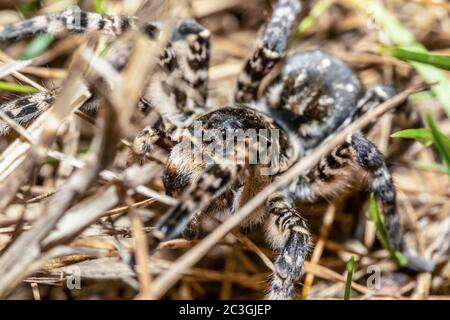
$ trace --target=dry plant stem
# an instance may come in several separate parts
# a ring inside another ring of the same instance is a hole
[[[58,223],[55,228],[42,242],[42,247],[53,247],[58,244],[67,243],[76,238],[82,231],[107,214],[107,210],[111,208],[120,201],[116,184],[106,188],[102,188],[93,195],[74,206],[67,211],[62,219]],[[146,181],[152,179],[157,172],[152,164],[146,164],[147,168],[142,167],[133,175],[141,177],[145,176]],[[147,203],[155,201],[151,199],[145,200],[140,203],[125,207],[127,210]],[[128,171],[133,171],[133,168],[129,168],[125,172],[126,175]],[[117,214],[117,210],[111,210],[114,212]],[[125,187],[130,186],[124,183]]]
[[[19,279],[30,270],[27,269],[39,255],[42,248],[40,243],[56,224],[59,220],[65,211],[70,205],[73,198],[79,193],[84,191],[95,178],[102,168],[112,159],[115,152],[115,144],[118,140],[118,136],[114,132],[113,124],[117,118],[114,110],[104,110],[106,119],[102,133],[96,144],[98,151],[98,156],[93,156],[84,167],[71,177],[66,185],[50,200],[48,208],[50,209],[46,216],[39,220],[33,229],[23,237],[14,243],[14,248],[26,247],[30,250],[34,248],[33,254],[27,255],[20,265],[21,267],[8,271],[15,259],[14,251],[9,250],[0,261],[0,265],[5,264],[5,274],[0,283],[0,296],[5,295],[14,287],[14,283],[21,280]],[[47,133],[45,127],[42,136],[42,140],[46,141],[50,140]],[[70,89],[62,92],[70,97]],[[58,110],[55,106],[55,112],[58,116]],[[57,116],[49,119],[54,121]],[[52,125],[50,125],[50,132],[52,132]],[[48,146],[51,143],[47,142]]]
[[[232,295],[233,284],[230,280],[226,280],[222,282],[220,293],[220,300],[230,300],[230,299]],[[236,269],[236,261],[232,255],[228,255],[226,259],[224,271],[227,273],[232,272]]]
[[[144,231],[144,226],[140,218],[136,208],[133,205],[133,200],[129,197],[127,197],[126,202],[130,209],[129,212],[132,228],[133,236],[135,240],[135,244],[136,258],[138,269],[138,275],[140,286],[140,293],[138,299],[148,300],[152,299],[151,288],[151,283],[152,279],[149,267],[149,259],[148,244],[146,235]]]
[[[132,188],[138,193],[144,196],[148,197],[165,204],[170,205],[175,205],[179,202],[177,200],[171,197],[151,189],[141,184],[142,185],[135,185],[131,186],[127,185],[127,187]],[[65,161],[73,166],[77,168],[82,168],[85,164],[81,161],[77,159],[59,152],[51,150],[48,153],[49,156],[61,161]],[[109,170],[102,170],[99,174],[100,177],[106,181],[110,182],[115,181],[124,181],[124,177],[123,174],[120,175]]]
[[[21,141],[24,139],[17,139],[13,142],[4,150],[0,156],[0,182],[5,181],[8,176],[17,169],[18,165],[19,167],[27,155],[31,147],[29,141],[37,141],[42,131],[42,127],[44,122],[50,111],[48,110],[30,126],[27,130],[17,131],[22,137],[25,137],[25,141]],[[28,138],[32,136],[32,139]],[[13,129],[16,127],[12,127]]]
[[[0,64],[0,79],[1,79],[9,75],[14,72],[16,72],[20,70],[31,63],[30,62],[29,60],[27,61],[12,61],[2,64]]]
[[[326,239],[328,236],[330,229],[335,217],[336,209],[334,205],[330,205],[327,210],[323,219],[323,223],[320,232],[319,240],[316,243],[311,258],[311,263],[318,264],[322,255],[325,244]],[[314,275],[310,273],[307,273],[304,282],[304,286],[302,292],[303,298],[307,298],[312,285],[314,280]]]
[[[125,131],[124,133],[135,133],[130,130],[129,124],[136,105],[152,71],[156,65],[156,60],[152,58],[160,54],[167,43],[169,38],[168,31],[164,31],[162,35],[161,40],[153,42],[154,41],[148,41],[147,37],[140,33],[136,33],[135,38],[135,44],[134,49],[130,57],[130,61],[123,72],[123,77],[128,80],[124,84],[118,88],[119,93],[118,97],[123,98],[116,101],[119,107],[123,105],[124,103],[130,106],[130,108],[120,108],[119,120],[122,127]],[[142,72],[143,69],[147,72]]]
[[[50,270],[62,267],[76,263],[92,259],[96,257],[97,256],[92,255],[80,254],[75,254],[73,255],[60,257],[52,260],[44,265],[41,270]]]
[[[418,276],[417,281],[417,283],[414,294],[413,294],[412,298],[418,300],[427,300],[429,296],[431,287],[432,274],[430,273],[422,273]]]
[[[16,169],[3,183],[3,187],[0,187],[0,211],[4,211],[9,204],[14,198],[20,186],[24,184],[29,178],[35,166],[35,163],[39,163],[42,158],[37,151],[35,146],[35,152],[30,152],[27,158],[23,162],[20,167],[20,170]]]
[[[203,0],[194,0],[191,5],[192,9],[192,14],[197,18],[203,17],[225,10],[229,8],[237,5],[242,2],[239,0],[212,1]]]
[[[147,82],[153,70],[157,64],[158,59],[155,59],[167,44],[174,28],[173,24],[166,23],[164,29],[159,36],[158,41],[149,41],[148,37],[135,30],[124,35],[124,38],[131,37],[134,43],[133,49],[130,55],[128,64],[122,72],[122,78],[112,66],[102,59],[98,58],[92,50],[86,50],[82,52],[82,56],[86,61],[91,63],[92,68],[96,71],[94,75],[97,77],[99,75],[113,83],[115,89],[110,92],[110,101],[118,114],[118,119],[123,135],[131,135],[135,134],[131,125],[131,118],[135,110],[135,107]],[[104,88],[97,85],[97,90],[101,92]],[[96,83],[95,78],[90,81],[95,85]]]
[[[166,44],[174,26],[169,24],[168,27],[160,37],[161,41],[151,42],[145,39],[143,35],[135,33],[134,35],[137,41],[128,66],[124,71],[124,77],[128,80],[133,79],[133,81],[123,81],[120,92],[111,95],[110,100],[119,115],[120,123],[125,132],[129,131],[129,120],[148,76],[156,64],[154,57],[159,53]],[[67,89],[80,84],[77,80],[82,71],[74,72],[77,68],[72,68],[73,75],[66,80],[66,84],[48,117],[50,121],[45,128],[41,136],[42,140],[39,146],[31,150],[28,158],[23,161],[22,165],[26,170],[15,171],[18,174],[11,174],[6,181],[12,183],[12,188],[8,188],[0,189],[0,210],[4,209],[12,200],[18,187],[22,182],[28,178],[28,174],[34,165],[44,158],[46,154],[41,146],[48,148],[54,140],[56,134],[56,130],[60,122],[56,123],[53,118],[62,118],[64,114],[70,114],[69,110],[56,107],[61,105],[61,101],[66,101],[69,95]],[[143,186],[137,186],[137,192],[156,199],[163,199],[173,205],[174,201],[170,201],[169,197],[159,194]],[[88,59],[89,66],[101,74],[96,65],[92,65],[93,61],[102,62],[97,59]],[[98,77],[94,75],[90,79],[93,84]],[[85,57],[88,50],[84,50],[80,57]],[[86,66],[76,59],[74,65],[80,64]],[[97,88],[101,95],[102,88]],[[107,79],[109,74],[103,74]],[[142,72],[144,66],[146,72]],[[106,70],[111,70],[111,68],[106,68]],[[80,70],[84,69],[78,66]]]
[[[155,202],[155,200],[153,199],[147,199],[142,201],[134,203],[130,206],[124,206],[112,209],[105,212],[102,216],[103,217],[111,216],[116,215],[122,214],[129,211],[132,208],[138,209],[139,208],[145,207]]]
[[[41,212],[45,212],[30,231],[26,232],[20,236],[0,258],[0,298],[6,297],[16,286],[23,279],[36,268],[41,265],[35,261],[46,261],[42,259],[51,252],[51,247],[47,246],[46,251],[43,251],[42,242],[46,236],[50,233],[72,203],[74,198],[82,193],[94,182],[102,168],[110,162],[111,149],[115,151],[115,146],[118,140],[117,136],[114,132],[114,127],[116,114],[112,109],[110,110],[105,106],[102,113],[104,117],[102,122],[101,129],[94,142],[93,153],[89,158],[83,168],[74,173],[54,196],[50,200]]]
[[[156,278],[153,284],[153,292],[156,298],[162,297],[172,285],[176,283],[180,278],[183,271],[189,268],[199,261],[216,243],[235,227],[265,201],[270,195],[289,183],[293,179],[302,173],[312,168],[320,159],[331,151],[335,147],[344,141],[351,134],[372,122],[383,114],[405,101],[408,96],[416,92],[423,90],[424,86],[415,86],[404,91],[378,106],[350,125],[343,130],[332,139],[323,144],[310,154],[298,162],[276,180],[248,202],[233,215],[206,237],[198,244],[178,259],[167,272]]]
[[[68,37],[63,39],[62,39],[56,43],[53,47],[48,50],[41,55],[33,59],[32,65],[35,66],[45,65],[57,58],[65,54],[70,53],[74,51],[83,44],[85,40],[83,35],[72,35]]]
[[[198,243],[198,240],[175,239],[174,239],[162,242],[158,245],[157,250],[168,250],[172,249],[189,248],[193,247],[195,243]]]
[[[62,122],[73,110],[77,108],[89,98],[85,93],[84,86],[80,86],[81,82],[81,77],[85,66],[78,66],[76,59],[71,69],[71,76],[65,82],[63,88],[54,105],[45,120],[46,121],[37,143],[32,145],[29,150],[28,155],[23,161],[19,167],[7,177],[0,188],[0,211],[3,211],[13,199],[17,191],[29,178],[34,168],[44,160],[46,156],[46,150],[52,145],[56,138],[58,129]]]
[[[15,78],[28,84],[36,88],[37,90],[42,91],[47,91],[47,89],[29,78],[18,72],[13,72],[12,74]],[[6,54],[2,51],[0,51],[0,59],[6,62],[12,62],[15,60],[11,58]]]
[[[0,219],[0,228],[8,227],[15,224],[19,222],[20,219],[14,218],[4,218]]]
[[[58,244],[67,243],[76,238],[83,230],[96,221],[103,215],[105,211],[116,205],[119,201],[116,188],[115,186],[109,186],[107,189],[101,188],[93,195],[77,204],[65,212],[64,216],[58,223],[53,231],[46,237],[42,241],[41,245],[43,248],[56,246]]]
[[[74,120],[75,116],[71,115],[68,120],[65,124],[67,127],[66,134],[62,137],[63,141],[63,153],[74,157],[76,156],[79,145],[80,132],[77,128],[77,126]],[[73,170],[73,167],[63,161],[58,167],[57,172],[57,177],[56,186],[57,188],[69,177]]]
[[[81,119],[88,123],[94,127],[96,126],[96,122],[94,118],[78,110],[77,110],[73,113],[76,115]]]
[[[399,190],[398,195],[399,200],[400,200],[409,219],[415,234],[418,249],[420,254],[424,256],[425,256],[425,238],[421,229],[418,224],[418,220],[417,214],[415,210],[408,197],[403,192]]]
[[[26,197],[23,195],[22,195],[24,203],[24,204],[29,205],[29,204],[38,203],[43,200],[48,198],[55,194],[57,190],[52,188],[47,188],[47,190],[52,190],[47,192],[43,191],[42,192],[42,193],[32,198],[25,200],[28,197]],[[30,217],[32,218],[26,220],[29,222],[31,222],[35,220],[35,217]],[[23,187],[22,189],[21,187],[21,193],[22,191]]]
[[[24,138],[25,138],[27,142],[31,144],[35,144],[36,142],[34,138],[27,132],[25,128],[24,128],[19,124],[15,121],[9,117],[1,110],[0,111],[0,119],[9,125],[12,129],[18,133]]]
[[[236,232],[232,232],[232,233],[241,243],[260,257],[260,258],[269,269],[273,271],[275,269],[274,266],[273,262],[267,257],[262,250],[249,239],[243,235],[239,232],[235,231]]]
[[[135,187],[137,192],[149,197],[155,198],[147,201],[152,201],[157,200],[163,203],[170,205],[176,205],[177,201],[173,198],[157,192],[143,185],[139,185]],[[0,110],[0,119],[6,122],[9,126],[23,137],[27,141],[31,144],[35,144],[37,142],[35,140],[29,132],[13,120],[4,114],[4,112]],[[56,151],[50,150],[47,151],[47,155],[55,158],[76,168],[82,168],[85,164],[72,156]],[[99,175],[107,181],[112,181],[117,180],[122,182],[123,178],[109,170],[102,170]],[[36,197],[27,201],[27,203],[35,202],[46,198],[54,194],[54,191],[49,193]],[[107,215],[110,213],[104,213]]]
[[[21,73],[31,75],[42,78],[49,79],[65,79],[67,76],[67,71],[63,69],[53,68],[28,67],[24,67],[21,69]]]
[[[41,300],[40,294],[39,292],[39,288],[37,283],[30,283],[30,285],[32,289],[34,300]]]
[[[5,246],[1,248],[0,253],[0,255],[4,252],[8,250],[8,249],[14,242],[25,230],[24,231],[25,222],[24,215],[25,217],[26,206],[22,206],[20,209],[20,212],[15,224],[14,229],[14,230],[10,235],[9,243],[8,241]]]
[[[347,278],[341,275],[337,273],[330,269],[323,266],[317,264],[313,264],[305,260],[304,269],[305,273],[310,273],[318,277],[331,281],[337,281],[345,284]],[[373,294],[373,291],[359,284],[352,282],[351,285],[352,289],[364,294]]]
[[[339,274],[325,267],[318,265],[317,262],[310,262],[306,261],[304,267],[305,271],[308,275],[317,276],[317,277],[333,281],[338,281],[342,283],[346,283],[346,278]],[[270,270],[274,270],[274,266],[272,262],[263,251],[250,240],[246,237],[238,232],[232,230],[232,234],[251,251],[257,254]],[[369,294],[373,292],[364,287],[353,282],[352,283],[352,288],[361,293]],[[335,213],[335,209],[334,206],[330,206],[330,208],[327,212],[326,216],[329,218],[324,218],[324,220],[332,220],[331,212]],[[326,235],[323,238],[323,243],[325,243]],[[327,224],[331,227],[331,222]],[[319,243],[316,245],[320,245]]]

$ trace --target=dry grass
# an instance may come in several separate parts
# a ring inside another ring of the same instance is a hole
[[[221,106],[230,102],[236,77],[246,57],[250,55],[258,32],[271,10],[270,1],[258,0],[245,1],[225,0],[219,1],[193,0],[189,2],[172,1],[154,2],[139,12],[140,18],[165,20],[168,28],[162,41],[150,45],[135,33],[125,34],[137,43],[129,66],[120,74],[114,74],[91,57],[101,50],[104,39],[96,36],[70,36],[55,41],[48,49],[29,64],[14,63],[29,41],[19,41],[0,44],[0,70],[8,62],[8,74],[0,80],[26,84],[40,91],[61,88],[57,101],[47,113],[27,129],[11,124],[16,132],[0,140],[0,297],[27,299],[142,299],[155,298],[180,299],[261,299],[266,289],[274,256],[264,243],[261,230],[238,230],[234,228],[278,186],[272,185],[257,196],[226,222],[210,221],[211,232],[204,239],[191,241],[178,239],[161,243],[155,254],[148,253],[145,234],[151,231],[156,219],[177,201],[165,195],[160,178],[163,167],[159,161],[153,161],[142,167],[125,167],[128,143],[146,120],[134,116],[134,106],[172,25],[172,16],[192,16],[212,31],[212,57],[210,73],[210,106]],[[322,49],[337,55],[355,68],[366,86],[383,83],[395,85],[402,93],[375,110],[288,171],[280,181],[280,185],[311,166],[331,147],[343,139],[347,133],[380,116],[370,136],[387,157],[398,191],[398,205],[408,244],[437,265],[434,273],[413,275],[399,270],[377,240],[373,224],[365,218],[366,205],[364,192],[357,192],[331,205],[302,209],[314,232],[315,247],[306,266],[297,297],[312,299],[342,299],[344,295],[346,263],[352,255],[356,258],[351,299],[450,299],[450,179],[445,173],[417,168],[410,161],[437,163],[439,159],[434,149],[415,142],[390,138],[390,133],[401,128],[401,114],[386,113],[424,83],[409,63],[381,55],[374,50],[376,43],[386,41],[386,35],[366,15],[351,6],[351,1],[336,1],[316,19],[309,30],[291,39],[291,50]],[[431,52],[450,53],[450,9],[444,1],[386,1],[386,6]],[[450,135],[450,123],[437,99],[426,97],[419,99],[409,99],[409,106],[422,114],[432,112],[442,130]],[[74,111],[89,95],[82,80],[103,100],[102,112],[94,119]],[[106,1],[108,13],[136,13],[135,1]],[[15,7],[0,4],[0,21],[18,19]],[[371,266],[382,272],[378,290],[367,286]],[[79,271],[82,278],[81,289],[67,291],[67,285]],[[101,84],[100,78],[116,79],[119,90],[111,92]],[[130,252],[135,252],[138,275],[125,264],[130,258]],[[0,102],[14,98],[12,94],[0,90]],[[60,7],[56,4],[42,8],[43,13]],[[63,6],[77,1],[60,1]],[[164,160],[165,152],[154,156]],[[92,1],[85,1],[88,10]]]

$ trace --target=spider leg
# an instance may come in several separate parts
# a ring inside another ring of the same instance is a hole
[[[207,96],[210,38],[210,32],[193,20],[182,20],[174,31],[171,40],[160,57],[160,67],[154,72],[147,91],[140,101],[138,109],[145,114],[149,113],[150,109],[157,111],[173,128],[179,127],[179,122],[183,122],[190,116],[203,112]],[[38,117],[49,108],[56,97],[57,89],[46,93],[39,93],[25,96],[0,105],[0,109],[4,110],[21,124],[27,125]],[[109,63],[118,71],[122,70],[126,64],[133,45],[130,41],[124,41],[118,39],[111,44],[110,48],[105,56],[105,60]],[[96,112],[99,107],[99,100],[93,95],[79,110],[89,113]],[[158,30],[157,27],[151,24],[147,24],[144,30],[152,41]],[[0,121],[0,136],[9,133],[9,126]],[[155,97],[155,92],[163,92],[164,98]],[[54,14],[52,19],[62,19],[60,15]],[[35,19],[43,19],[49,16],[42,16]],[[169,104],[166,99],[173,99]],[[174,106],[171,110],[170,105]]]
[[[297,201],[308,203],[314,203],[320,199],[326,199],[330,201],[336,198],[351,186],[355,186],[355,180],[358,176],[357,172],[363,170],[369,177],[370,188],[376,199],[382,206],[387,235],[391,247],[405,255],[408,259],[408,268],[415,270],[432,270],[433,266],[422,258],[416,255],[411,254],[405,244],[396,204],[396,192],[392,178],[383,156],[376,146],[360,133],[355,133],[348,138],[346,142],[336,148],[329,154],[321,159],[317,165],[304,175],[299,177],[288,186],[285,191]]]
[[[287,41],[293,24],[301,10],[301,5],[299,0],[279,0],[275,7],[272,15],[264,31],[263,37],[259,41],[255,50],[252,56],[246,63],[244,68],[238,76],[236,92],[235,93],[235,102],[242,103],[250,102],[256,100],[259,87],[263,78],[271,71],[276,63],[281,60],[285,52],[287,45]]]
[[[396,208],[396,194],[395,189],[391,175],[381,153],[374,144],[369,141],[361,134],[354,134],[351,138],[351,146],[354,152],[354,156],[357,164],[371,175],[372,179],[371,186],[371,190],[374,194],[376,200],[382,204],[382,209],[385,220],[386,229],[390,244],[394,249],[402,252],[405,248],[404,241],[399,218]]]
[[[191,19],[181,20],[173,34],[170,42],[161,58],[161,70],[152,78],[144,96],[161,114],[170,125],[180,126],[189,119],[196,115],[204,113],[206,104],[208,89],[208,72],[210,57],[210,31]]]
[[[210,31],[192,19],[183,20],[174,33],[172,37],[171,45],[175,52],[182,75],[181,79],[189,85],[197,94],[199,101],[193,101],[203,108],[207,100],[208,82],[208,71],[210,59]]]
[[[351,118],[352,122],[378,105],[386,101],[395,95],[397,91],[393,87],[385,85],[376,85],[369,88],[366,92],[364,96],[359,100],[356,108]]]
[[[51,91],[41,92],[34,94],[26,95],[19,98],[0,105],[0,110],[6,114],[9,117],[13,119],[21,125],[25,126],[29,124],[49,108],[55,99],[55,92]],[[0,120],[0,136],[8,134],[10,130],[9,125]]]
[[[135,24],[134,18],[127,16],[112,16],[83,11],[77,7],[73,7],[64,11],[36,17],[29,19],[5,25],[0,27],[0,41],[11,39],[18,39],[41,34],[51,34],[55,36],[59,36],[68,33],[85,33],[95,31],[110,35],[117,35],[121,34]]]
[[[159,129],[151,127],[144,127],[136,136],[128,153],[127,166],[132,166],[130,165],[137,164],[142,165],[148,161],[147,155],[152,153],[156,145],[160,147],[165,150],[170,151],[176,143],[175,141],[172,141],[170,137],[163,131]]]
[[[179,204],[168,211],[161,219],[156,226],[156,230],[153,235],[153,246],[161,241],[175,238],[185,231],[193,217],[196,217],[196,214],[206,209],[212,201],[224,193],[227,189],[236,179],[243,167],[239,165],[226,164],[212,164],[205,169],[196,181],[193,181],[188,188],[179,198]]]
[[[392,97],[396,94],[395,88],[385,85],[377,85],[368,89],[365,94],[358,102],[356,110],[342,127],[346,126],[379,104],[384,102]],[[421,120],[420,113],[405,102],[392,111],[392,132],[406,128],[419,128],[424,126]],[[394,140],[390,142],[390,148],[386,155],[389,159],[403,154],[410,147],[414,140],[405,140],[399,141]],[[375,119],[372,123],[363,128],[363,133],[368,133],[375,123]]]
[[[377,201],[381,203],[384,216],[386,231],[390,246],[395,250],[400,252],[406,256],[408,260],[407,268],[418,271],[431,272],[434,268],[431,262],[427,261],[421,257],[410,253],[405,244],[400,221],[396,205],[396,192],[391,175],[382,155],[375,145],[368,140],[361,134],[357,133],[352,135],[351,140],[351,145],[353,149],[355,159],[358,165],[364,170],[370,173],[372,178],[371,185],[371,189]]]
[[[280,193],[276,193],[267,200],[267,205],[269,213],[269,219],[267,223],[267,236],[271,241],[274,248],[278,249],[278,254],[275,263],[275,269],[273,273],[271,287],[269,292],[266,298],[281,300],[292,299],[295,284],[301,274],[304,262],[312,246],[311,241],[311,235],[305,220],[295,208],[293,201],[290,197]]]
[[[113,23],[118,24],[122,17],[101,16],[97,14],[84,12],[71,9],[65,11],[44,16],[40,16],[27,20],[4,26],[0,26],[0,40],[8,39],[16,37],[20,38],[42,33],[50,33],[58,35],[66,31],[77,32],[82,32],[94,30],[96,24],[100,31],[108,32],[112,29],[115,33],[125,31],[111,24]],[[10,101],[0,105],[0,109],[4,111],[7,115],[22,125],[28,125],[50,108],[58,93],[57,89],[45,92],[41,92],[24,96]],[[104,59],[114,68],[119,71],[125,66],[132,48],[130,41],[122,41],[122,39],[116,39],[111,45]],[[99,105],[99,101],[96,96],[91,96],[80,108],[80,110],[89,114],[98,111]],[[144,29],[146,35],[152,40],[157,33],[157,28],[148,23]],[[70,24],[77,19],[87,20],[88,22],[81,24],[85,29],[76,29]],[[0,136],[8,134],[10,127],[5,123],[0,120]],[[125,27],[124,22],[121,27]],[[76,14],[79,14],[78,19]]]

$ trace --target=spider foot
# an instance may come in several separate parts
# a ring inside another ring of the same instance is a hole
[[[270,216],[269,221],[267,226],[268,236],[274,246],[280,248],[275,263],[275,269],[272,278],[271,287],[266,297],[268,299],[287,300],[292,299],[295,283],[300,277],[304,261],[311,248],[311,236],[305,220],[295,208],[292,199],[282,194],[275,194],[268,199],[268,205]]]
[[[403,267],[405,268],[412,271],[417,272],[433,272],[435,267],[433,262],[424,258],[424,257],[418,255],[408,251],[402,253],[402,254],[407,260],[407,264]]]

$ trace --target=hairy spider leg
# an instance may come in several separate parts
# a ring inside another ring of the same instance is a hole
[[[36,35],[45,34],[50,34],[56,36],[61,36],[70,33],[86,33],[94,31],[109,35],[116,36],[121,34],[131,27],[135,27],[135,19],[128,16],[119,16],[103,15],[96,13],[82,11],[81,9],[74,7],[63,11],[35,17],[29,19],[8,24],[0,27],[0,41],[12,39],[19,39]]]
[[[266,297],[272,300],[285,300],[292,299],[295,284],[301,274],[304,262],[312,246],[312,238],[309,229],[305,220],[296,209],[294,202],[290,197],[282,193],[276,193],[267,199],[267,208],[269,216],[266,225],[266,237],[276,251],[277,249],[277,256],[275,262],[275,269],[272,275],[271,285]]]
[[[317,165],[303,175],[296,178],[284,191],[298,203],[314,203],[322,198],[326,199],[331,202],[355,184],[355,180],[359,177],[358,171],[368,178],[367,182],[377,201],[381,206],[384,217],[389,244],[395,250],[407,256],[408,260],[407,268],[414,270],[431,271],[433,267],[429,262],[409,251],[405,244],[396,202],[396,192],[392,177],[383,156],[376,146],[360,133],[356,133],[348,137],[346,142],[337,147],[330,153],[321,159]]]
[[[179,199],[179,204],[172,208],[161,218],[156,226],[156,230],[153,235],[152,247],[161,241],[171,239],[177,237],[184,231],[195,214],[207,208],[211,201],[221,195],[235,180],[238,175],[242,174],[243,166],[236,164],[229,164],[227,165],[214,163],[206,168],[201,174],[194,184],[191,184],[187,190]]]
[[[201,112],[205,105],[207,97],[208,73],[210,50],[210,32],[193,20],[189,19],[180,21],[175,27],[170,41],[160,57],[159,66],[152,75],[147,91],[142,98],[138,108],[142,113],[147,114],[152,110],[156,111],[164,118],[169,118],[174,121],[167,120],[173,130],[177,127],[176,120],[184,120],[193,114]],[[44,93],[39,93],[27,95],[0,105],[0,108],[7,110],[7,114],[23,125],[28,125],[48,109],[58,93],[57,89]],[[66,26],[72,20],[63,17],[74,16],[73,9],[62,12],[34,18],[4,26],[3,39],[10,39],[18,36],[23,37],[35,34],[22,26],[27,26],[30,30],[35,27],[36,21],[46,21],[51,24],[60,23],[67,27],[52,32],[57,35],[65,34],[60,30],[75,32],[73,28]],[[117,71],[121,71],[126,65],[134,44],[128,39],[118,38],[112,42],[105,56],[105,60],[113,66]],[[140,29],[151,41],[155,41],[159,33],[159,23],[145,23]],[[97,14],[82,13],[84,18],[88,20],[87,26],[92,27],[78,30],[80,32],[86,32],[94,30],[107,30],[103,28],[94,29],[94,25],[103,24]],[[93,96],[80,107],[80,111],[88,113],[97,112],[100,106],[97,97]],[[0,135],[9,133],[9,126],[0,121]],[[115,21],[126,20],[123,16],[104,16],[104,19]],[[152,91],[158,84],[164,87],[159,91]],[[115,35],[122,33],[118,28],[113,28]],[[155,92],[162,92],[163,99],[159,99]],[[14,32],[15,28],[24,31],[19,35]],[[50,30],[41,30],[36,33],[46,32]],[[52,27],[47,25],[47,29]]]
[[[26,95],[14,100],[1,104],[0,105],[0,110],[4,112],[9,117],[21,125],[26,126],[37,118],[51,106],[54,101],[56,96],[55,92],[50,91],[46,91],[30,95]],[[7,135],[10,131],[10,126],[0,119],[0,136]]]
[[[251,57],[245,64],[244,68],[238,76],[234,100],[238,103],[246,103],[254,101],[257,99],[258,90],[263,79],[273,68],[277,62],[281,60],[285,53],[289,36],[294,23],[301,10],[301,3],[297,0],[279,0],[276,5],[269,21],[264,31],[262,38],[258,42],[256,48]]]
[[[165,121],[167,129],[174,130],[179,127],[186,126],[186,122],[195,117],[205,112],[206,102],[208,94],[208,75],[210,56],[210,31],[192,19],[181,20],[177,26],[165,51],[161,59],[161,70],[153,75],[143,97],[154,108],[159,112]]]

